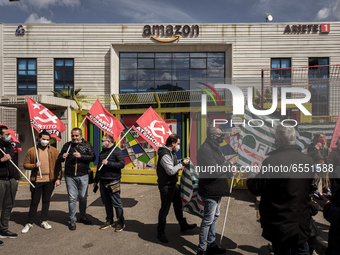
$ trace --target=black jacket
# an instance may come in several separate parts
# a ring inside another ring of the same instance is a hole
[[[226,161],[222,152],[221,152],[219,144],[212,139],[211,138],[207,138],[198,151],[197,156],[197,169],[200,168],[198,187],[198,192],[200,196],[207,197],[219,197],[226,196],[230,195],[227,178],[232,176],[232,174],[223,172],[219,173],[215,173],[212,175],[208,172],[207,173],[208,167],[214,167],[221,166],[219,167],[227,166],[225,167],[231,166],[231,163]],[[211,176],[215,178],[208,178]]]
[[[19,174],[18,170],[13,165],[10,161],[1,162],[0,160],[0,180],[6,180],[14,178],[14,179],[19,180]],[[17,162],[13,147],[12,147],[11,143],[6,143],[2,140],[0,138],[0,147],[5,153],[6,154],[10,154],[11,157],[13,162],[17,165]],[[0,152],[0,157],[1,159],[4,155],[4,154]]]
[[[157,177],[158,177],[157,182],[160,185],[175,185],[178,181],[178,171],[176,174],[172,175],[168,175],[167,173],[161,164],[161,163],[163,156],[168,155],[172,158],[172,166],[175,166],[179,164],[183,165],[177,161],[177,157],[174,151],[171,151],[164,145],[158,149],[158,161],[156,169]]]
[[[76,176],[80,176],[88,174],[88,170],[90,169],[89,164],[91,162],[95,161],[96,158],[94,150],[90,142],[86,141],[82,138],[82,142],[78,144],[76,144],[71,141],[65,144],[64,145],[58,157],[61,162],[65,162],[65,159],[63,159],[63,154],[66,153],[71,144],[71,148],[70,148],[68,157],[66,159],[65,166],[65,175],[68,176],[72,177]],[[73,154],[76,151],[80,153],[82,157],[78,158],[74,157]]]
[[[95,181],[97,184],[99,180],[109,181],[118,180],[121,178],[121,169],[124,168],[125,164],[125,160],[123,152],[117,147],[112,153],[109,158],[107,164],[102,167],[100,171],[98,171],[102,164],[102,161],[107,158],[107,157],[113,149],[115,146],[110,147],[112,148],[107,149],[103,149],[99,156],[99,160],[97,168],[96,176],[95,177]]]
[[[339,255],[340,253],[340,242],[339,244],[340,236],[340,185],[336,185],[333,189],[332,194],[334,195],[330,198],[332,203],[327,203],[323,210],[323,214],[325,219],[329,222],[331,223],[328,236],[328,247],[326,253],[326,255]]]
[[[291,244],[302,244],[308,240],[311,232],[310,227],[310,220],[309,195],[312,179],[302,178],[290,178],[297,176],[291,175],[283,176],[287,178],[274,178],[275,176],[260,172],[255,178],[246,180],[249,191],[256,196],[261,196],[261,201],[259,207],[261,218],[261,226],[263,230],[262,236],[272,242],[277,242]],[[263,161],[262,166],[289,166],[293,164],[306,164],[310,166],[314,165],[313,159],[308,155],[301,153],[301,148],[296,145],[285,145],[269,153],[270,157]]]

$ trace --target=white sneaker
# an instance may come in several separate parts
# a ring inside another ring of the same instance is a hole
[[[22,230],[21,233],[26,234],[33,226],[33,225],[29,223],[28,222]]]
[[[41,227],[47,230],[51,229],[52,227],[53,226],[49,225],[47,221],[42,221],[41,223]]]

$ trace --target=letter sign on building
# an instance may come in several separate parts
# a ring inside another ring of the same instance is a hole
[[[329,33],[330,31],[330,23],[323,23],[325,24],[321,24],[321,32],[324,33]]]

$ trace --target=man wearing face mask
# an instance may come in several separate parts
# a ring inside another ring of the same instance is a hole
[[[314,163],[313,159],[309,156],[301,152],[301,148],[296,143],[296,132],[294,127],[278,125],[275,128],[275,143],[276,149],[268,153],[269,156],[262,162],[261,171],[257,174],[255,178],[248,178],[247,183],[249,191],[256,196],[261,196],[259,210],[261,217],[262,236],[269,241],[271,241],[275,255],[283,255],[290,254],[305,255],[309,254],[308,240],[311,234],[310,225],[310,210],[309,203],[310,199],[309,195],[310,189],[314,174],[312,170]],[[267,172],[262,169],[268,169],[269,165],[278,169],[302,166],[307,172],[294,171],[296,172],[283,171]]]
[[[58,159],[59,151],[55,148],[49,145],[50,135],[45,129],[38,136],[38,142],[37,149],[40,162],[37,162],[37,157],[35,147],[30,148],[27,152],[24,163],[24,168],[31,171],[31,181],[35,186],[36,188],[30,187],[31,195],[31,202],[29,211],[27,224],[25,226],[22,230],[23,234],[27,233],[33,226],[39,203],[42,197],[42,202],[41,219],[40,223],[41,227],[48,230],[52,228],[50,224],[47,221],[48,212],[50,203],[50,199],[54,188],[60,185],[61,175],[61,163]],[[41,170],[42,178],[40,177],[39,170],[39,166]]]
[[[73,128],[71,132],[72,141],[69,142],[64,145],[59,155],[59,158],[62,162],[65,161],[65,180],[69,199],[68,203],[69,207],[69,213],[70,219],[69,230],[76,230],[76,216],[77,196],[79,199],[79,205],[80,217],[79,222],[80,222],[86,225],[92,225],[92,223],[86,216],[86,211],[87,197],[89,177],[88,173],[90,169],[89,164],[95,160],[96,156],[93,148],[90,142],[86,141],[82,138],[82,130],[78,128]]]
[[[225,139],[222,130],[218,127],[207,127],[207,137],[205,141],[201,146],[197,154],[197,165],[202,169],[206,169],[218,167],[227,167],[225,172],[218,172],[200,171],[199,175],[198,192],[204,203],[204,213],[200,229],[198,250],[197,254],[204,254],[205,249],[207,254],[225,254],[227,249],[218,247],[215,242],[216,222],[220,213],[219,210],[222,197],[230,195],[228,184],[228,178],[232,177],[234,168],[233,165],[238,161],[238,157],[234,157],[228,162],[225,158],[220,148],[220,144]],[[227,171],[228,168],[231,171]]]
[[[161,201],[161,207],[159,211],[157,231],[158,233],[157,237],[160,241],[164,243],[168,243],[168,239],[165,235],[166,218],[170,209],[171,203],[173,203],[176,218],[179,223],[181,232],[193,229],[198,225],[194,224],[188,224],[185,218],[183,217],[182,204],[179,187],[177,184],[178,180],[178,172],[182,169],[184,165],[189,164],[190,160],[185,158],[181,163],[179,163],[175,154],[180,148],[180,139],[179,135],[175,134],[171,134],[166,140],[166,144],[159,148],[158,152],[158,156],[157,172],[158,180],[157,180],[160,193]]]
[[[16,168],[9,162],[10,158],[17,165],[16,159],[13,148],[10,142],[11,138],[10,132],[6,126],[0,125],[0,145],[1,149],[5,152],[4,156],[1,152],[0,159],[0,238],[13,238],[17,237],[17,234],[13,233],[8,230],[8,225],[11,211],[14,205],[14,202],[18,185],[19,174]],[[2,241],[0,241],[0,245],[4,245]]]
[[[117,147],[114,149],[114,141],[112,135],[103,135],[101,145],[103,149],[99,156],[99,160],[97,168],[98,169],[103,165],[100,171],[97,171],[93,185],[94,190],[100,180],[100,192],[102,201],[105,206],[106,214],[106,220],[105,224],[100,227],[100,229],[106,229],[112,226],[114,221],[113,220],[114,215],[113,212],[113,207],[115,208],[117,221],[115,228],[116,232],[122,231],[125,227],[124,222],[123,212],[123,208],[120,195],[120,188],[121,170],[125,165],[125,160],[123,152]],[[119,187],[113,191],[111,187],[112,185],[116,185],[113,187]],[[107,156],[111,153],[110,157],[107,160]]]

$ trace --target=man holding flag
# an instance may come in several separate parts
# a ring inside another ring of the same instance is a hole
[[[100,171],[97,170],[93,186],[95,190],[100,180],[100,190],[102,201],[105,206],[106,214],[106,223],[99,228],[102,229],[106,229],[112,226],[113,222],[113,207],[115,207],[117,222],[115,229],[116,232],[122,231],[125,227],[124,223],[123,208],[120,195],[120,189],[121,169],[124,168],[125,162],[124,155],[122,151],[118,148],[114,146],[114,141],[112,135],[103,135],[101,145],[103,149],[99,156],[98,169],[103,165]]]
[[[58,158],[63,162],[65,161],[65,178],[66,184],[69,200],[69,213],[70,219],[69,230],[76,230],[76,213],[77,197],[79,197],[79,205],[80,217],[79,222],[83,223],[87,225],[91,225],[93,223],[86,217],[86,213],[87,195],[89,178],[88,171],[90,170],[89,166],[90,162],[93,162],[96,158],[94,150],[90,142],[86,141],[82,138],[82,130],[78,128],[73,128],[71,132],[72,141],[65,143],[60,153]]]
[[[197,167],[200,167],[198,187],[198,192],[201,197],[204,204],[204,213],[200,229],[198,250],[197,254],[204,254],[205,249],[207,254],[225,254],[227,249],[218,247],[215,242],[216,222],[220,213],[219,210],[222,196],[230,196],[228,185],[228,180],[227,178],[232,176],[232,165],[236,163],[239,157],[234,157],[228,163],[226,160],[220,149],[220,143],[222,143],[224,139],[222,131],[219,127],[207,127],[207,138],[200,148],[197,155]],[[227,167],[229,174],[224,172],[209,172],[205,170],[211,168],[218,168]]]
[[[34,184],[35,188],[31,187],[31,201],[27,224],[25,226],[22,230],[23,235],[26,233],[32,228],[40,200],[42,197],[41,223],[41,227],[48,230],[52,228],[50,224],[47,221],[47,217],[50,203],[50,199],[53,192],[54,188],[60,185],[61,175],[61,163],[58,159],[59,151],[55,148],[49,145],[50,135],[45,129],[38,136],[38,142],[37,149],[39,156],[40,162],[37,162],[37,157],[35,153],[35,147],[31,147],[27,152],[24,163],[24,168],[30,170],[31,170],[31,180]],[[42,178],[39,177],[38,168],[41,167]]]
[[[11,158],[16,165],[17,163],[13,148],[10,142],[11,138],[10,132],[6,126],[2,125],[0,128],[0,148],[6,153],[0,156],[0,220],[0,238],[16,238],[17,234],[13,233],[8,230],[8,225],[10,217],[10,214],[14,205],[14,202],[18,185],[19,174],[16,168],[10,162]],[[0,241],[0,245],[4,245],[2,241]]]
[[[157,231],[158,231],[157,237],[160,241],[164,243],[168,243],[168,240],[165,235],[166,218],[170,209],[171,203],[173,203],[176,218],[180,225],[181,232],[185,232],[186,230],[190,230],[196,227],[196,224],[188,224],[186,220],[183,216],[182,205],[179,186],[177,185],[178,179],[178,173],[183,167],[185,165],[189,164],[190,160],[185,158],[180,164],[177,160],[175,153],[179,150],[180,146],[180,139],[179,135],[175,134],[171,134],[167,139],[165,145],[159,148],[158,152],[159,158],[158,157],[157,172],[158,180],[157,180],[160,193],[161,201],[161,207],[159,211]]]

